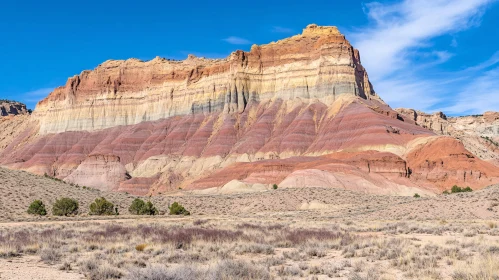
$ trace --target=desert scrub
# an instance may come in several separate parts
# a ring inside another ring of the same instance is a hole
[[[116,268],[105,262],[103,263],[94,259],[88,259],[80,262],[80,272],[84,274],[88,278],[93,280],[108,279],[118,279],[123,277],[124,275],[120,269]]]
[[[59,261],[60,260],[62,255],[61,254],[57,249],[51,248],[46,248],[41,251],[40,257],[42,261],[48,264],[53,264]]]
[[[40,200],[34,200],[30,205],[27,211],[28,214],[43,216],[44,216],[47,214],[46,209],[44,203]]]
[[[189,265],[182,265],[170,268],[170,267],[155,265],[144,268],[137,268],[131,269],[125,279],[143,280],[154,279],[170,279],[174,280],[189,279],[241,279],[250,280],[271,279],[270,273],[265,267],[254,264],[252,264],[242,261],[224,260],[206,269],[197,266]]]
[[[78,210],[79,206],[78,201],[75,200],[70,198],[63,198],[56,200],[56,201],[53,206],[52,210],[52,214],[56,216],[67,216],[74,215],[78,214]]]
[[[481,138],[486,140],[496,146],[499,147],[499,143],[494,141],[493,139],[488,136],[481,136]]]
[[[467,192],[471,192],[473,191],[469,186],[465,188],[462,188],[456,185],[454,185],[451,189],[451,193],[456,193]]]
[[[103,197],[99,198],[96,198],[94,202],[90,204],[90,215],[112,215],[114,214],[113,210],[114,206],[114,204],[108,201]]]
[[[496,256],[489,254],[483,255],[478,259],[468,262],[466,266],[459,267],[452,275],[452,279],[457,280],[463,280],[478,279],[476,280],[485,279],[499,279],[499,260]]]
[[[141,213],[142,208],[144,207],[145,203],[142,199],[137,198],[135,199],[134,199],[130,207],[129,206],[129,211],[131,214],[140,215]]]
[[[129,208],[129,212],[132,214],[139,215],[154,215],[158,214],[158,211],[152,202],[148,201],[147,203],[142,200],[138,198],[134,199],[134,200]]]
[[[143,268],[135,268],[131,269],[125,279],[131,280],[135,280],[168,279],[174,280],[193,279],[206,279],[206,271],[203,270],[191,265],[182,265],[175,268],[170,268],[165,266],[159,265],[154,265]]]
[[[170,215],[190,215],[190,212],[185,209],[182,205],[177,202],[175,202],[171,205],[170,210]]]
[[[152,202],[148,201],[149,202],[146,202],[144,207],[142,209],[141,214],[144,215],[157,215],[159,213],[155,206],[154,206]]]
[[[140,252],[144,251],[144,250],[147,246],[147,244],[140,244],[136,245],[135,249]]]
[[[274,254],[274,249],[271,245],[255,243],[251,243],[249,244],[241,244],[234,250],[238,254],[244,254],[248,253],[255,254],[263,254],[270,255]]]
[[[270,275],[268,270],[262,266],[251,264],[243,261],[225,260],[217,264],[213,270],[209,274],[210,279],[271,279]]]

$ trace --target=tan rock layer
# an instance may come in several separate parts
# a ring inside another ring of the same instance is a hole
[[[4,152],[0,162],[12,168],[23,169],[40,174],[47,173],[74,183],[109,190],[125,191],[136,194],[159,193],[182,189],[202,189],[223,186],[233,180],[240,180],[252,184],[270,184],[283,182],[288,186],[303,186],[307,182],[380,193],[407,193],[407,188],[421,188],[434,192],[449,188],[450,184],[467,184],[475,188],[484,187],[499,180],[499,172],[477,159],[456,142],[435,142],[444,144],[432,145],[426,140],[413,147],[407,143],[434,136],[429,131],[404,120],[381,102],[373,100],[365,100],[357,97],[335,102],[329,107],[319,102],[308,104],[303,102],[291,103],[279,100],[250,105],[244,113],[235,116],[221,112],[208,114],[201,113],[123,127],[118,127],[92,132],[69,132],[41,136],[35,141],[15,145]],[[317,180],[318,172],[327,179]],[[12,143],[20,143],[21,136]]]
[[[482,115],[474,115],[458,117],[448,117],[441,112],[429,114],[411,109],[400,108],[395,110],[407,118],[415,121],[418,125],[431,130],[438,134],[451,136],[463,142],[465,148],[481,159],[488,161],[494,165],[499,166],[499,112],[486,112]]]
[[[366,73],[360,62],[359,54],[335,27],[321,27],[310,25],[299,35],[270,44],[259,46],[254,45],[249,52],[236,51],[227,58],[214,60],[191,56],[185,61],[175,61],[158,58],[145,62],[135,59],[123,61],[107,61],[100,65],[93,71],[84,71],[79,75],[69,79],[66,85],[57,89],[37,105],[35,115],[40,121],[40,130],[42,134],[72,131],[97,130],[122,125],[129,125],[176,116],[210,112],[242,113],[251,102],[262,102],[273,99],[290,100],[298,98],[305,101],[320,100],[327,105],[343,94],[359,96],[365,99],[376,97]]]
[[[408,194],[420,190],[425,193],[438,192],[452,184],[468,184],[475,189],[499,182],[498,168],[475,157],[457,140],[445,137],[436,137],[434,133],[414,124],[422,122],[418,115],[406,116],[393,110],[377,97],[360,62],[359,54],[336,28],[311,25],[300,35],[262,46],[253,46],[250,52],[236,51],[226,59],[212,60],[190,56],[186,61],[170,61],[158,58],[147,62],[135,60],[107,61],[92,71],[86,71],[70,79],[64,87],[58,88],[39,104],[31,117],[19,121],[19,130],[9,120],[2,125],[11,135],[3,140],[6,146],[0,150],[0,164],[41,174],[46,173],[71,182],[105,190],[124,191],[144,195],[183,189],[194,190],[212,188],[222,192],[261,190],[275,183],[288,187],[322,186],[348,188],[366,192]],[[449,129],[439,126],[442,133]],[[438,130],[433,123],[428,128]]]
[[[25,104],[19,102],[3,100],[0,100],[0,117],[9,116],[28,114],[28,109],[27,109]]]

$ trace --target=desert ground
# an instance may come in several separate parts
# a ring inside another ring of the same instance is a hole
[[[136,197],[125,193],[109,193],[67,184],[45,177],[0,168],[0,279],[330,279],[499,279],[499,185],[473,192],[425,197],[383,196],[330,188],[279,189],[253,193],[222,195],[184,192],[143,198],[154,203],[161,213],[155,216],[143,216],[129,215],[127,208]],[[51,204],[59,197],[75,197],[80,203],[80,213],[72,217],[55,217],[50,214]],[[97,197],[105,197],[119,208],[120,216],[92,216],[87,214],[89,204]],[[25,211],[34,199],[41,199],[46,204],[49,214],[43,218],[30,215]],[[167,215],[168,205],[176,201],[192,212],[190,216]]]

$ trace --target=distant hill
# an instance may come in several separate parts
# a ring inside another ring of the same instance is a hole
[[[226,59],[208,59],[191,55],[184,61],[174,61],[157,57],[146,62],[136,59],[106,61],[96,67],[69,78],[65,85],[57,88],[38,104],[31,116],[0,121],[0,164],[13,169],[24,170],[41,175],[45,173],[66,181],[107,191],[127,192],[138,195],[152,195],[176,192],[180,189],[222,193],[248,192],[271,189],[274,183],[283,188],[300,188],[307,187],[340,188],[375,194],[405,195],[439,193],[455,185],[477,189],[499,183],[499,166],[481,155],[486,154],[455,135],[447,135],[413,115],[395,111],[381,99],[382,93],[376,93],[361,62],[360,54],[336,27],[310,24],[300,34],[271,43],[252,46],[250,51],[235,50]],[[477,138],[492,149],[498,140]],[[480,120],[475,127],[489,126]],[[494,117],[485,113],[483,118]]]
[[[0,116],[18,115],[23,114],[28,114],[32,111],[28,109],[27,109],[25,104],[15,101],[3,99],[0,99]]]

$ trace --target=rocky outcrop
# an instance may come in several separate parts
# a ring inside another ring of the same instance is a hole
[[[309,25],[302,34],[261,46],[253,46],[249,52],[237,51],[225,59],[212,60],[190,56],[184,61],[174,61],[158,58],[145,62],[134,59],[123,61],[107,61],[96,68],[69,79],[65,86],[58,88],[38,104],[32,116],[26,120],[20,132],[12,125],[5,125],[11,136],[8,144],[0,150],[0,164],[40,174],[46,173],[76,184],[107,190],[121,191],[143,195],[183,190],[202,191],[209,189],[225,192],[262,190],[276,183],[283,187],[299,187],[316,186],[346,188],[367,192],[396,194],[433,193],[449,188],[451,184],[468,184],[474,188],[480,188],[499,181],[497,168],[473,156],[455,139],[439,136],[427,127],[444,134],[450,128],[442,126],[436,130],[438,117],[428,121],[418,112],[395,112],[376,95],[361,64],[359,54],[336,28]],[[460,165],[451,164],[455,159]],[[417,125],[425,122],[425,128]]]
[[[44,134],[71,131],[90,131],[186,115],[207,114],[218,112],[233,113],[243,113],[250,104],[279,99],[285,102],[299,99],[305,102],[319,100],[328,105],[342,95],[354,95],[365,99],[376,98],[365,69],[361,66],[359,53],[335,27],[319,27],[315,25],[309,25],[302,34],[276,42],[260,46],[254,45],[249,52],[239,51],[234,52],[226,59],[212,59],[198,58],[191,55],[185,61],[176,61],[158,58],[146,62],[135,59],[121,61],[111,60],[105,62],[92,71],[84,71],[80,75],[70,78],[65,86],[58,88],[38,104],[35,112],[36,118],[40,120],[40,133]]]
[[[30,115],[20,114],[22,115],[12,115],[0,117],[0,155],[2,152],[6,152],[7,147],[10,146],[11,147],[9,150],[13,149],[15,143],[13,142],[16,138],[18,142],[19,141],[24,141],[37,133],[38,129],[35,127],[31,130],[28,129],[30,122]]]
[[[65,178],[65,181],[72,183],[77,183],[84,182],[89,186],[98,186],[99,189],[109,191],[116,190],[116,188],[121,182],[131,178],[128,174],[123,164],[120,163],[120,157],[113,155],[93,154],[87,157],[86,157],[70,175]]]
[[[405,109],[396,109],[400,114],[415,121],[420,126],[430,129],[436,133],[442,135],[448,135],[460,140],[464,144],[465,148],[481,159],[488,161],[493,164],[499,167],[499,112],[486,112],[482,115],[475,115],[456,117],[448,117],[441,112],[432,114],[428,114],[410,109]]]
[[[206,115],[202,113],[152,122],[145,122],[132,126],[111,128],[98,131],[85,131],[43,135],[10,153],[2,162],[14,168],[26,169],[39,174],[47,173],[83,185],[108,189],[120,189],[114,180],[114,188],[103,181],[103,170],[113,170],[113,178],[121,178],[125,186],[127,172],[138,182],[151,182],[137,178],[158,177],[153,187],[158,193],[182,187],[188,189],[191,180],[236,162],[255,162],[268,159],[285,159],[294,156],[314,156],[332,153],[336,151],[387,150],[404,153],[406,142],[419,137],[434,135],[425,129],[376,112],[369,107],[389,107],[376,101],[352,98],[339,99],[330,107],[318,101],[309,104],[299,100],[291,107],[281,100],[269,101],[250,105],[244,113],[233,115],[220,112]],[[115,155],[119,160],[113,161],[111,168],[108,160],[99,160],[94,155]],[[369,169],[368,165],[359,160],[350,164]],[[89,178],[102,178],[97,181]],[[379,168],[372,164],[372,169]]]
[[[441,112],[437,112],[432,114],[428,114],[423,112],[412,109],[398,108],[396,111],[410,119],[415,121],[416,124],[433,131],[438,134],[443,135],[449,135],[448,126],[448,120],[446,115]]]
[[[0,117],[9,116],[28,114],[28,109],[27,109],[25,104],[19,102],[7,100],[0,100]]]
[[[419,145],[408,153],[406,157],[407,163],[410,170],[412,180],[416,182],[420,181],[432,183],[443,187],[456,185],[463,186],[476,186],[482,184],[490,185],[495,183],[496,179],[499,175],[499,168],[491,164],[481,160],[467,150],[461,142],[451,137],[440,137]]]

